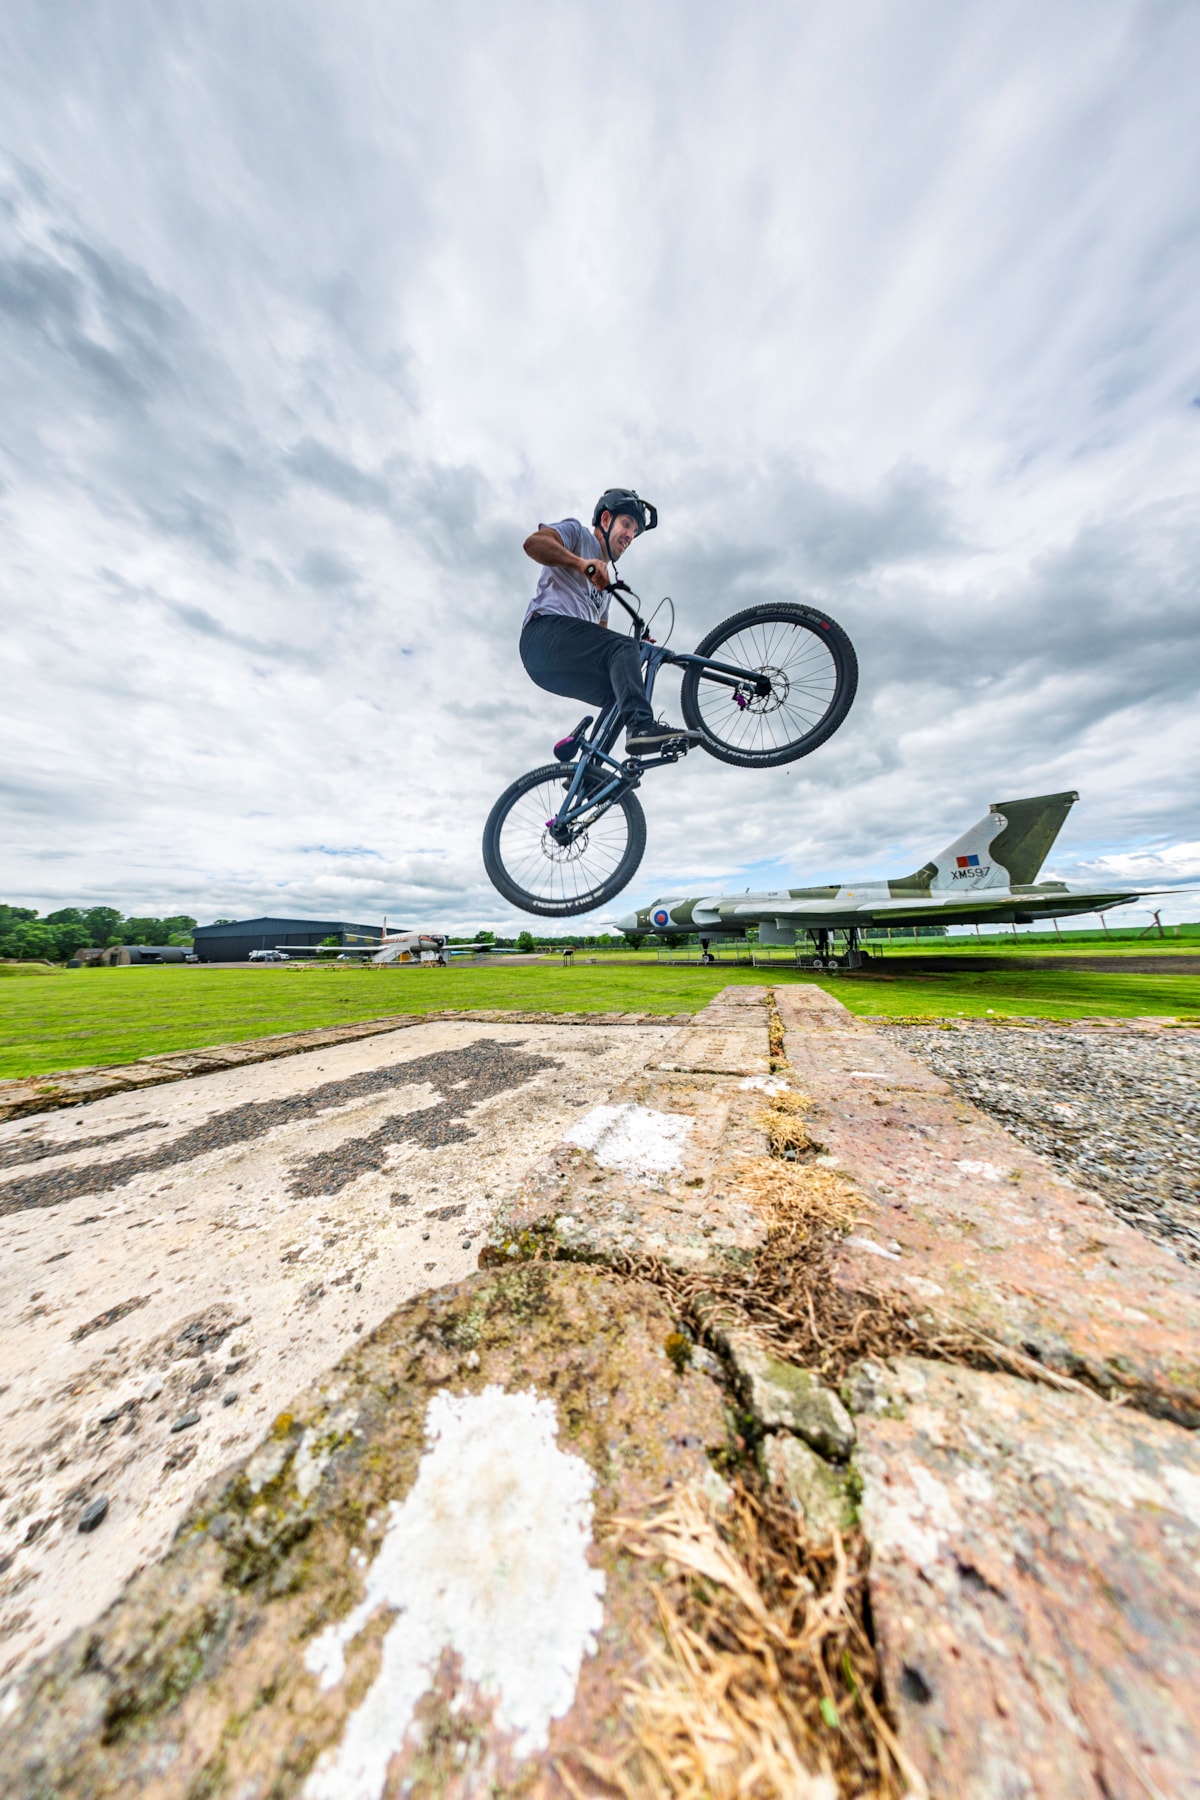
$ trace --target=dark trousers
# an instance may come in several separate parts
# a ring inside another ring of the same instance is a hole
[[[608,707],[616,697],[627,732],[651,727],[655,719],[645,694],[638,645],[633,638],[590,622],[558,614],[546,614],[531,619],[522,630],[519,649],[525,669],[535,683],[550,693],[576,698],[598,709]]]

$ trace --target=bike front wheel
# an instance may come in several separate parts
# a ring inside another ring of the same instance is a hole
[[[770,683],[765,693],[727,686],[695,667],[686,668],[680,697],[686,725],[701,734],[702,747],[718,759],[738,766],[770,767],[796,760],[822,745],[842,724],[855,697],[858,675],[856,654],[846,632],[826,614],[810,606],[780,602],[754,606],[729,617],[706,635],[694,654],[748,671]]]
[[[553,835],[553,822],[570,786],[573,770],[553,763],[531,771],[514,782],[496,802],[485,825],[483,852],[486,870],[495,888],[519,909],[545,917],[568,917],[593,910],[624,889],[640,864],[646,845],[646,817],[634,792],[626,791],[591,815],[585,812],[565,843]]]

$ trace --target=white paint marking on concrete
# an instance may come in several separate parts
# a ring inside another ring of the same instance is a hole
[[[385,1538],[366,1578],[366,1595],[345,1619],[321,1632],[306,1651],[305,1664],[326,1689],[344,1678],[344,1649],[381,1605],[395,1610],[374,1684],[349,1720],[339,1746],[323,1754],[305,1786],[306,1800],[380,1800],[391,1757],[402,1747],[417,1704],[431,1684],[444,1650],[458,1653],[463,1679],[495,1703],[495,1725],[513,1736],[515,1753],[523,1757],[545,1747],[551,1722],[567,1713],[573,1703],[584,1656],[594,1652],[603,1617],[604,1575],[586,1560],[592,1533],[591,1472],[581,1459],[559,1449],[554,1404],[530,1391],[509,1394],[492,1385],[477,1395],[435,1394],[425,1420],[429,1443],[406,1501],[392,1504]]]
[[[600,1167],[614,1167],[636,1177],[651,1178],[681,1168],[684,1144],[695,1123],[690,1117],[663,1113],[634,1102],[616,1106],[600,1105],[590,1110],[566,1136],[565,1141],[591,1151]]]
[[[1200,1529],[1200,1477],[1174,1465],[1166,1464],[1163,1471],[1165,1481],[1178,1509],[1196,1529]]]

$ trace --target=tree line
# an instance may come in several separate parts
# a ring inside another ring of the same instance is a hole
[[[0,903],[0,959],[66,961],[84,947],[102,949],[121,944],[189,945],[196,920],[187,915],[126,917],[116,908],[102,905],[88,908],[68,907],[40,916],[37,910]]]
[[[83,948],[105,949],[113,945],[190,945],[197,920],[187,915],[126,917],[112,906],[66,907],[42,916],[36,910],[0,903],[0,960],[30,960],[67,961]],[[515,937],[504,937],[482,929],[471,938],[450,937],[449,942],[523,951],[606,948],[622,947],[623,940],[610,934],[592,935],[581,933],[553,937],[524,930]],[[642,942],[640,935],[630,941],[635,949]],[[229,924],[231,920],[217,919],[215,924]]]

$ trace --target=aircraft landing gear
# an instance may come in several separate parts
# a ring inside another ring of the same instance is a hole
[[[859,927],[844,928],[846,943],[844,954],[836,954],[831,949],[832,928],[814,928],[808,932],[815,954],[803,959],[797,953],[797,962],[799,966],[826,972],[852,971],[861,968],[870,960],[868,953],[861,949]]]
[[[714,965],[717,959],[711,952],[709,948],[710,940],[701,936],[700,940],[701,954],[700,961],[702,965]]]
[[[868,959],[867,953],[863,952],[860,947],[859,929],[855,927],[850,927],[846,934],[847,942],[845,955],[842,960],[842,966],[850,971],[861,968]]]

